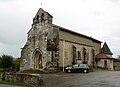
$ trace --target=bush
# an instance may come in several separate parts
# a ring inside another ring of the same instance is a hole
[[[4,70],[2,71],[10,71],[8,70],[15,71],[19,71],[20,63],[20,59],[19,58],[15,58],[9,55],[2,55],[0,58],[0,68]]]
[[[15,71],[19,71],[20,63],[20,59],[18,58],[16,59],[14,59],[13,62],[12,70]]]
[[[1,59],[2,57],[1,64],[1,68],[5,69],[12,68],[13,62],[13,57],[8,55],[2,55]]]

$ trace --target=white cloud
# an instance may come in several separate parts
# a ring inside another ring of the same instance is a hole
[[[13,45],[9,45],[0,43],[0,55],[7,54],[8,55],[12,55],[14,57],[20,57],[20,55],[21,49],[20,49],[23,45],[24,44]]]

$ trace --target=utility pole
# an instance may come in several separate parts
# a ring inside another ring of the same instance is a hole
[[[64,53],[65,45],[65,41],[63,41],[63,73],[64,71]]]

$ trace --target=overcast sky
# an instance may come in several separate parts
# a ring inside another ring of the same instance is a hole
[[[67,28],[80,33],[84,34],[88,36],[92,36],[92,37],[101,41],[104,42],[106,41],[108,45],[113,53],[115,57],[120,54],[120,28],[120,0],[0,0],[0,55],[5,54],[11,55],[15,57],[20,57],[21,53],[21,49],[24,45],[26,41],[27,37],[27,33],[31,27],[33,17],[34,17],[40,7],[49,12],[53,17],[53,23],[60,26]],[[41,6],[41,2],[42,2],[42,6]]]

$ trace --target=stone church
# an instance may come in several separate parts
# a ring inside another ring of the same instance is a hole
[[[101,45],[101,41],[95,39],[91,37],[87,36],[59,26],[52,23],[53,17],[52,15],[40,8],[37,13],[33,19],[33,23],[31,28],[27,34],[28,34],[26,43],[22,49],[21,54],[21,62],[20,69],[21,71],[26,70],[32,69],[33,70],[51,70],[63,68],[66,66],[78,63],[86,63],[90,66],[94,66],[95,64],[95,55],[99,53],[100,51]]]

